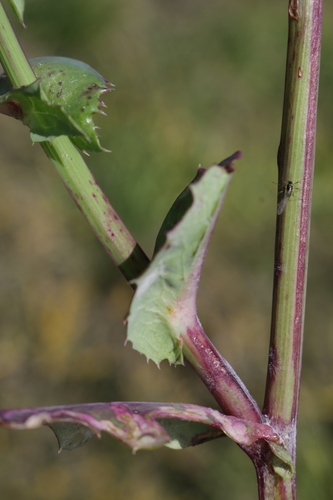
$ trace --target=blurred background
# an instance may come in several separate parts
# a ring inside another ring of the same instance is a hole
[[[244,157],[238,164],[208,253],[199,290],[199,316],[207,333],[244,381],[260,405],[263,401],[270,323],[276,202],[276,155],[279,139],[287,34],[287,1],[246,0],[104,0],[28,1],[26,11],[26,31],[13,19],[15,30],[28,57],[58,55],[84,60],[117,86],[114,92],[105,96],[109,117],[97,117],[102,145],[113,152],[93,154],[85,159],[110,201],[150,257],[160,224],[173,201],[195,174],[199,162],[205,168],[241,149]],[[64,188],[55,171],[38,145],[31,146],[27,127],[0,114],[0,360],[1,408],[29,407],[118,400],[177,401],[217,407],[190,367],[170,367],[164,361],[160,370],[125,344],[124,319],[132,292],[95,237]],[[182,451],[164,449],[132,455],[130,450],[107,435],[72,452],[57,453],[56,441],[49,429],[20,432],[0,430],[0,492],[2,500],[98,500],[131,498],[135,500],[248,500],[257,499],[255,473],[249,460],[235,444],[225,439]],[[333,421],[333,322],[332,305],[333,293],[332,168],[333,146],[333,33],[331,26],[333,3],[325,3],[318,123],[317,163],[315,176],[303,371],[298,440],[298,491],[301,499],[332,499]]]

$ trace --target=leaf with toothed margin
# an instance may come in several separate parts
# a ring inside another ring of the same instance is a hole
[[[9,2],[13,9],[15,13],[15,14],[22,25],[24,26],[24,22],[23,17],[25,5],[25,0],[9,0]]]
[[[68,135],[77,147],[85,151],[108,151],[101,147],[92,116],[96,113],[106,114],[101,110],[104,104],[100,98],[102,93],[111,90],[112,85],[93,69],[85,63],[67,58],[57,57],[42,57],[30,60],[31,65],[38,79],[30,85],[18,88],[12,88],[5,74],[0,75],[0,112],[21,120],[30,128],[32,142],[39,142],[48,141],[60,135]]]
[[[277,448],[279,454],[284,453],[284,461],[288,460],[288,455],[281,442],[280,438],[273,428],[267,423],[256,423],[223,414],[216,410],[191,404],[173,403],[125,402],[113,402],[111,403],[97,403],[67,406],[4,410],[0,411],[0,426],[14,430],[35,429],[44,425],[50,427],[55,434],[59,445],[59,450],[72,450],[83,445],[95,435],[100,437],[102,432],[106,432],[130,447],[134,452],[141,449],[152,449],[164,446],[174,449],[180,449],[190,446],[194,446],[226,435],[240,445],[250,446],[261,438]]]
[[[52,140],[55,136],[55,130],[61,131],[61,135],[67,135],[71,136],[84,133],[72,119],[65,112],[61,107],[48,105],[45,101],[45,97],[38,80],[31,84],[31,85],[12,90],[3,96],[0,96],[0,111],[4,112],[8,110],[7,114],[19,119],[30,128],[33,142],[41,142],[47,140]]]
[[[133,348],[146,356],[148,360],[152,359],[157,365],[166,358],[170,363],[179,364],[183,363],[182,342],[182,333],[196,324],[196,292],[204,257],[221,205],[222,199],[230,178],[232,160],[239,157],[238,152],[225,165],[216,165],[201,173],[196,182],[190,185],[190,204],[187,195],[175,201],[176,214],[173,214],[173,206],[169,213],[174,227],[161,236],[162,245],[145,272],[134,282],[137,286],[127,319],[128,329],[126,339],[132,342]],[[185,203],[187,210],[184,216],[180,204]],[[168,227],[167,221],[162,227]]]

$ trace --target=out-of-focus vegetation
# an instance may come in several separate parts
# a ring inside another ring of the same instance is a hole
[[[279,139],[287,32],[287,1],[241,0],[136,0],[54,1],[35,0],[26,3],[26,31],[14,25],[27,56],[58,55],[84,60],[116,85],[116,91],[107,97],[108,118],[98,116],[102,144],[113,153],[92,155],[87,162],[116,209],[147,252],[151,254],[158,228],[172,201],[194,176],[198,162],[206,167],[241,149],[244,158],[239,162],[207,258],[199,294],[199,315],[209,336],[234,367],[261,404],[263,397],[269,336],[276,195],[276,153]],[[0,114],[0,358],[1,408],[123,400],[180,401],[217,407],[189,367],[171,367],[163,363],[161,371],[124,344],[125,330],[123,322],[132,292],[94,237],[40,148],[31,145],[27,128]],[[235,444],[226,439],[183,451],[160,450],[132,455],[127,448],[105,435],[101,441],[95,439],[79,450],[56,455],[56,441],[49,430],[20,432],[0,431],[0,492],[2,500],[91,500],[132,498],[136,500],[187,500],[256,499],[256,482],[250,462]],[[323,50],[319,106],[317,158],[313,211],[298,448],[298,492],[301,499],[332,499],[333,489],[331,478],[333,413],[333,321],[332,316],[333,284],[332,232],[333,152],[333,34],[330,24],[333,14],[333,4],[326,2],[324,15]]]

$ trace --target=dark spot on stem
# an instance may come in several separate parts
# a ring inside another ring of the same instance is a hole
[[[299,19],[299,0],[289,0],[289,6],[288,11],[290,18],[296,21],[300,20]]]
[[[275,270],[275,275],[278,277],[280,277],[282,273],[282,269],[283,269],[282,263],[280,259],[279,259],[275,261],[274,272]]]
[[[270,377],[273,379],[275,378],[277,368],[277,364],[278,360],[275,347],[271,346],[269,350],[269,359],[268,368]]]

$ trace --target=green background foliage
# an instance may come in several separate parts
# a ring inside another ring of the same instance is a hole
[[[238,164],[205,263],[199,291],[199,312],[204,328],[261,404],[263,398],[270,319],[276,192],[276,157],[281,119],[287,28],[287,2],[207,0],[111,0],[79,1],[34,0],[27,3],[25,32],[15,21],[15,29],[29,58],[45,55],[58,55],[83,60],[116,85],[116,91],[105,97],[109,116],[95,118],[101,128],[101,144],[113,153],[93,155],[86,161],[126,224],[151,256],[157,231],[170,205],[193,176],[199,163],[206,167],[241,149],[244,157]],[[132,292],[93,235],[38,145],[31,146],[27,127],[0,114],[0,375],[2,408],[55,405],[118,400],[148,400],[204,404],[217,408],[213,400],[189,367],[170,367],[163,361],[161,370],[125,345],[125,328],[123,322]],[[256,499],[256,483],[251,463],[235,444],[226,439],[182,451],[160,450],[132,455],[128,449],[106,435],[101,441],[94,439],[81,449],[57,455],[55,439],[48,430],[23,432],[0,431],[0,498],[27,500],[98,500],[108,498],[203,500]],[[332,362],[332,251],[333,245],[332,218],[333,50],[331,23],[333,6],[327,1],[325,9],[314,200],[298,447],[298,479],[300,499],[332,499],[333,489],[331,480],[333,393]]]

